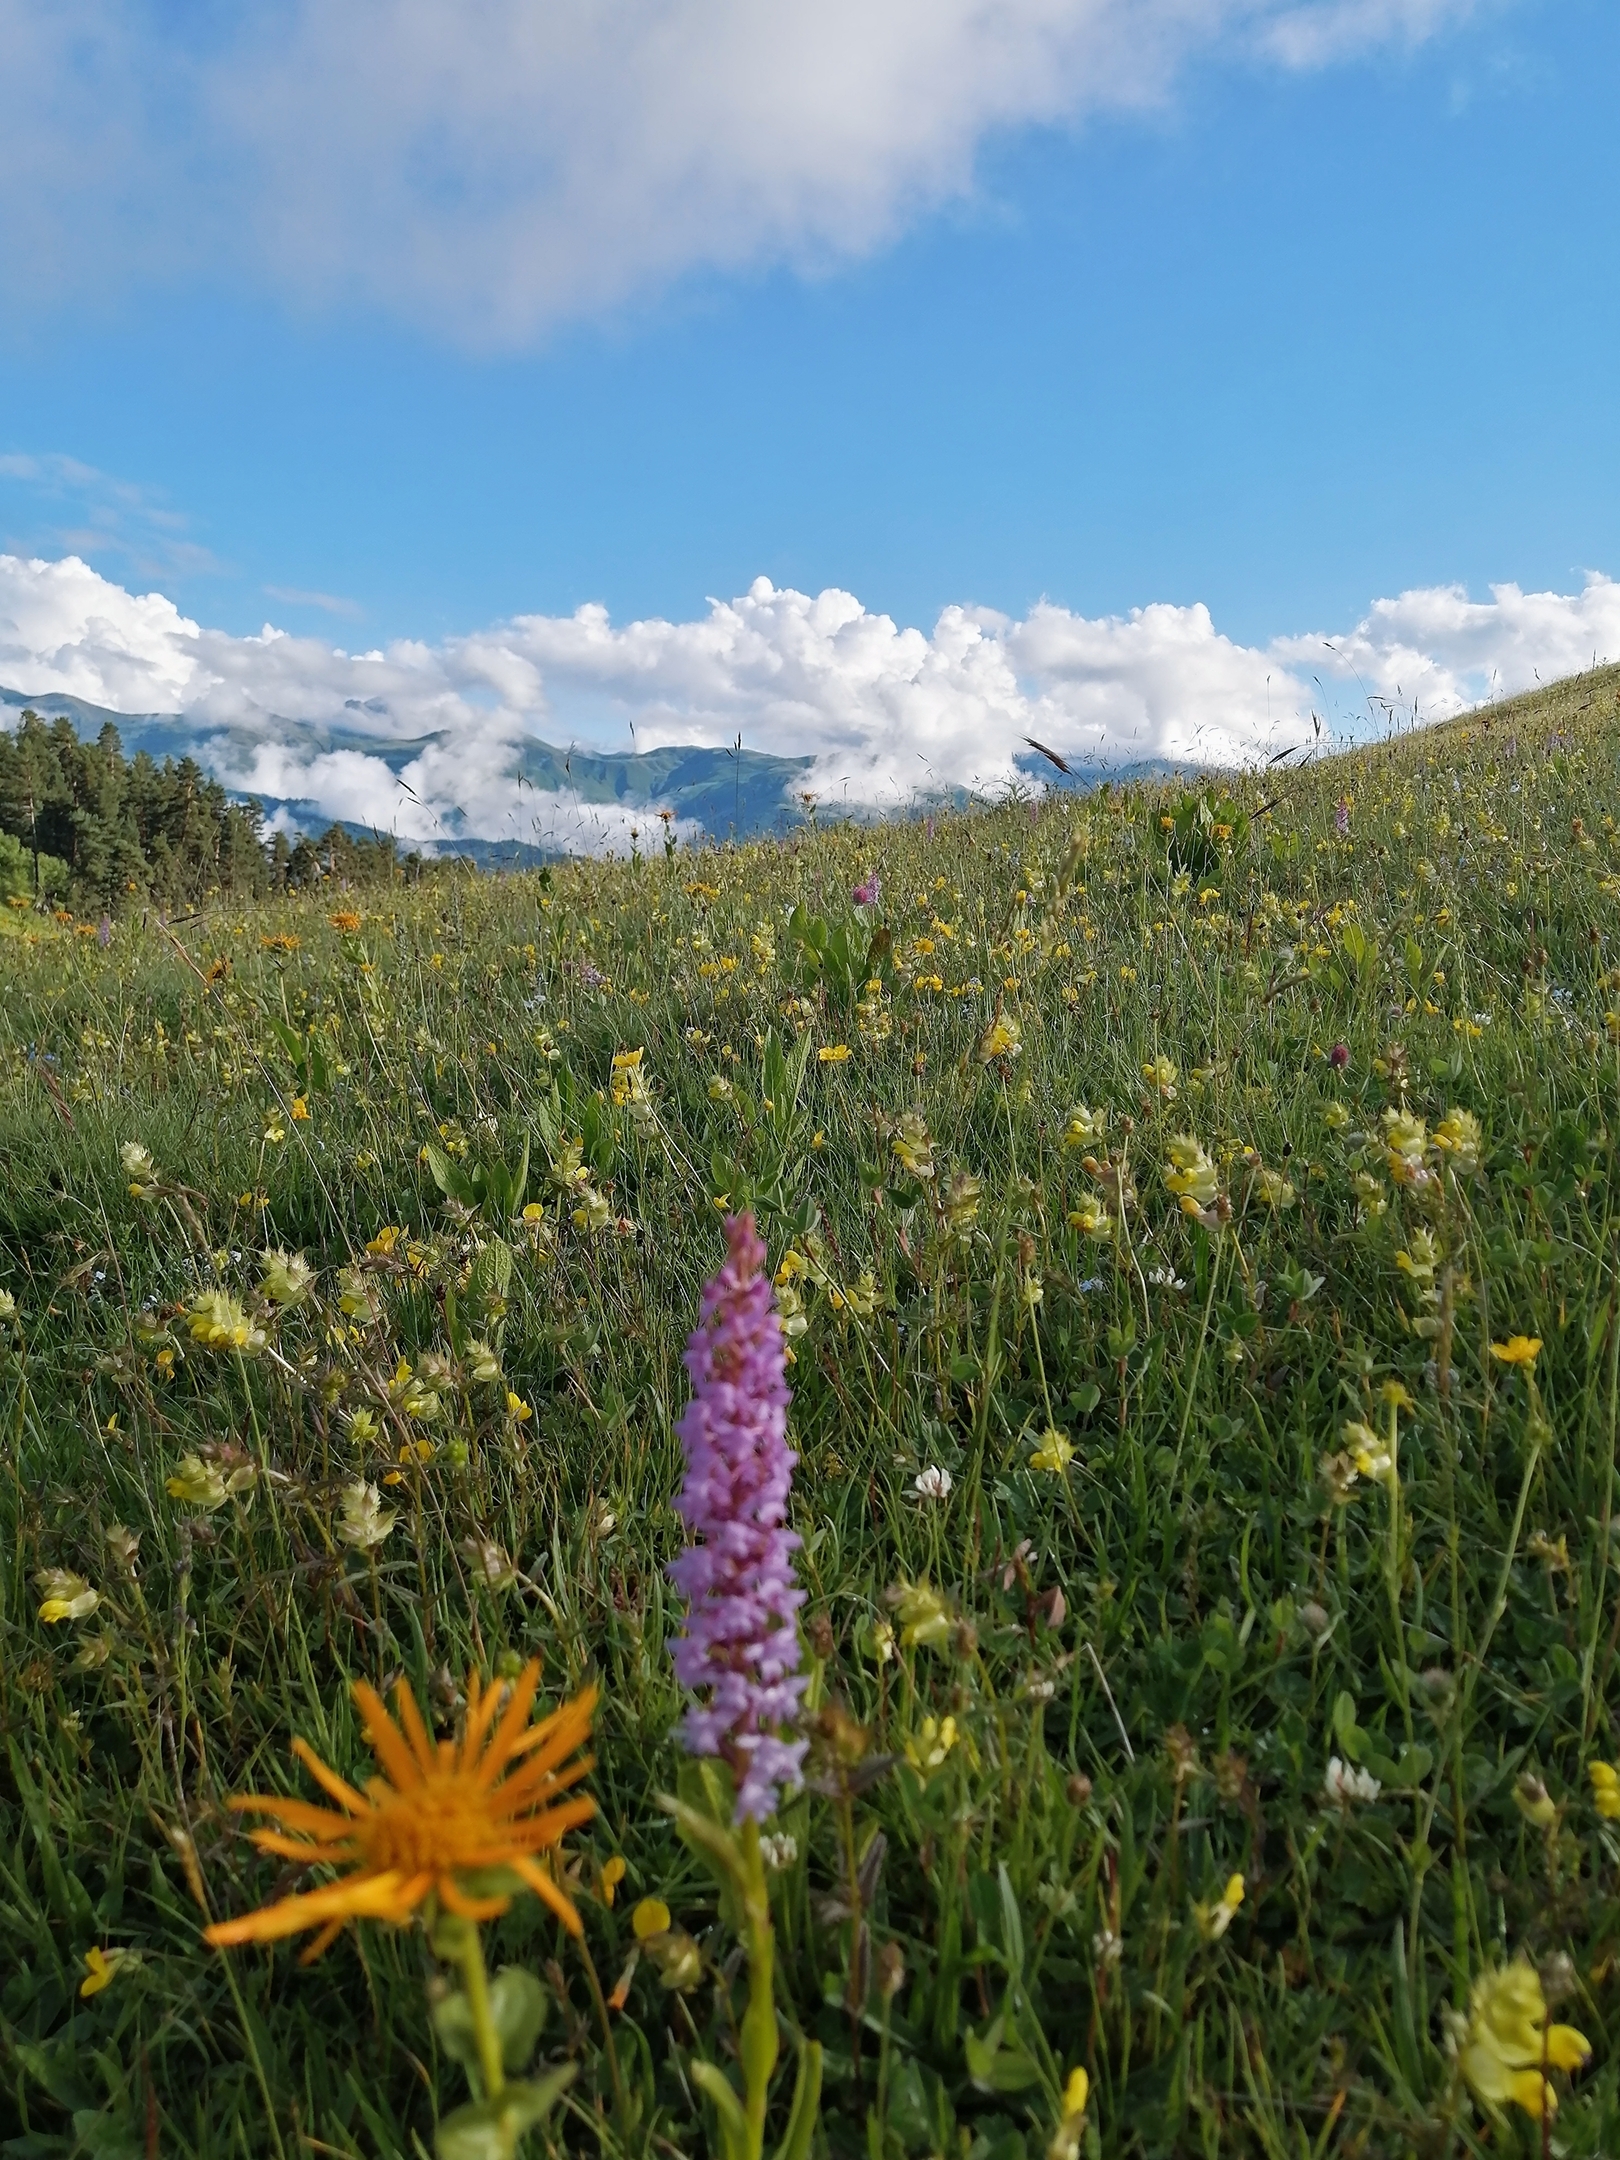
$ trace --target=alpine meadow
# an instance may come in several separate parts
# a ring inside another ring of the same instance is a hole
[[[13,2160],[498,2160],[568,2154],[611,2160],[1264,2160],[1620,2153],[1620,668],[1370,745],[1258,771],[1048,791],[876,825],[817,819],[765,841],[691,848],[650,815],[631,855],[501,875],[328,856],[279,892],[158,881],[126,850],[116,906],[39,899],[27,845],[8,849],[0,937],[0,2147]]]

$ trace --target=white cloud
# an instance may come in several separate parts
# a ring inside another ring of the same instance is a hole
[[[0,120],[8,189],[0,274],[35,307],[54,285],[213,270],[232,280],[271,277],[301,298],[359,297],[478,340],[514,341],[694,269],[856,254],[883,242],[920,210],[970,189],[977,150],[993,131],[1160,103],[1190,60],[1218,49],[1292,69],[1318,67],[1373,45],[1415,43],[1499,0],[881,0],[460,0],[294,0],[237,12],[134,8],[114,0],[0,0]]]
[[[1095,620],[1043,601],[1018,621],[981,608],[947,607],[929,634],[868,611],[850,593],[778,591],[765,579],[696,620],[614,623],[598,605],[565,617],[523,616],[435,645],[406,640],[358,654],[271,628],[244,639],[192,623],[158,593],[137,597],[72,558],[51,563],[0,555],[0,684],[28,695],[66,693],[128,713],[183,710],[196,725],[200,757],[231,786],[433,843],[464,835],[595,848],[624,843],[635,813],[536,792],[513,778],[526,739],[616,749],[727,743],[816,761],[807,782],[826,799],[882,808],[931,787],[995,788],[1011,780],[1030,735],[1072,761],[1237,763],[1310,739],[1313,709],[1337,732],[1378,730],[1395,711],[1431,720],[1620,654],[1620,584],[1594,572],[1574,594],[1528,593],[1508,583],[1475,602],[1459,587],[1426,588],[1376,602],[1352,628],[1244,646],[1220,634],[1205,607],[1157,605]]]

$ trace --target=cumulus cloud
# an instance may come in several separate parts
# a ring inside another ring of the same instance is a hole
[[[1496,0],[884,0],[605,0],[537,6],[533,0],[290,0],[242,11],[146,8],[110,0],[0,0],[0,118],[4,121],[7,215],[0,232],[0,273],[35,306],[53,282],[177,276],[203,268],[253,280],[268,276],[301,298],[358,297],[479,340],[514,341],[697,268],[828,259],[880,245],[920,210],[969,189],[979,146],[995,131],[1160,103],[1190,59],[1219,49],[1290,69],[1316,68],[1373,45],[1417,43]]]
[[[68,695],[127,714],[183,713],[199,758],[233,789],[436,844],[472,837],[594,849],[625,844],[634,810],[585,804],[566,789],[538,792],[521,777],[526,747],[536,742],[610,750],[729,745],[814,761],[803,782],[828,801],[881,810],[943,788],[992,792],[1015,777],[1031,736],[1077,764],[1238,764],[1314,738],[1313,712],[1337,734],[1444,716],[1620,654],[1620,584],[1594,572],[1577,593],[1529,593],[1505,583],[1477,602],[1460,587],[1427,587],[1374,603],[1350,629],[1281,636],[1260,647],[1224,637],[1203,606],[1156,605],[1097,619],[1043,601],[1020,619],[962,605],[945,608],[930,632],[900,625],[834,588],[813,597],[759,581],[697,620],[614,623],[599,605],[562,617],[526,615],[435,644],[405,640],[358,653],[272,627],[244,638],[199,626],[159,593],[133,594],[72,557],[53,562],[0,555],[0,686],[28,696]]]

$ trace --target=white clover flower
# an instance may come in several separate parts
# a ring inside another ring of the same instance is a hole
[[[936,1464],[919,1472],[913,1482],[913,1491],[919,1498],[943,1501],[950,1494],[954,1482],[948,1470]]]
[[[1381,1793],[1381,1782],[1367,1771],[1347,1763],[1337,1756],[1333,1756],[1328,1763],[1323,1782],[1323,1799],[1344,1809],[1355,1803],[1376,1801]]]

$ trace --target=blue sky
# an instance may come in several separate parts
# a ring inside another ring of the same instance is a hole
[[[592,321],[550,327],[522,352],[470,353],[432,330],[341,298],[323,310],[213,267],[99,299],[82,291],[9,321],[0,340],[0,452],[72,459],[140,493],[122,501],[99,481],[0,478],[0,543],[54,555],[68,539],[122,583],[159,585],[189,611],[244,632],[264,620],[359,637],[436,636],[522,610],[688,614],[761,574],[812,591],[833,583],[925,627],[950,600],[1019,612],[1043,594],[1091,615],[1154,600],[1205,601],[1228,632],[1249,639],[1350,618],[1377,594],[1451,580],[1566,586],[1586,567],[1620,569],[1620,139],[1611,104],[1620,69],[1620,9],[1590,0],[1531,0],[1481,12],[1413,52],[1388,47],[1301,75],[1218,53],[1190,60],[1161,110],[993,133],[981,150],[976,187],[856,262],[697,274]],[[352,617],[279,596],[302,591],[342,600]],[[98,512],[116,527],[98,547],[82,543]]]
[[[0,5],[0,117],[10,146],[0,236],[0,554],[84,558],[104,583],[14,569],[0,599],[0,684],[75,690],[126,710],[179,704],[264,730],[373,705],[381,727],[477,726],[492,703],[513,732],[754,742],[865,763],[874,791],[900,788],[914,758],[961,778],[988,725],[1056,729],[1072,747],[1191,756],[1208,726],[1234,755],[1315,708],[1341,720],[1369,692],[1437,711],[1620,648],[1620,248],[1620,11],[1608,0],[1005,0],[784,1],[763,16],[740,0],[617,0],[584,18],[612,36],[527,54],[521,0],[484,0],[488,49],[443,44],[457,17],[413,0],[280,0],[274,50],[211,10],[79,6]],[[205,629],[203,645],[134,598],[153,591]],[[607,646],[569,625],[587,602],[608,610]],[[778,597],[711,615],[764,576]],[[1324,681],[1323,634],[1358,662]],[[268,620],[290,635],[272,654],[248,639]]]

